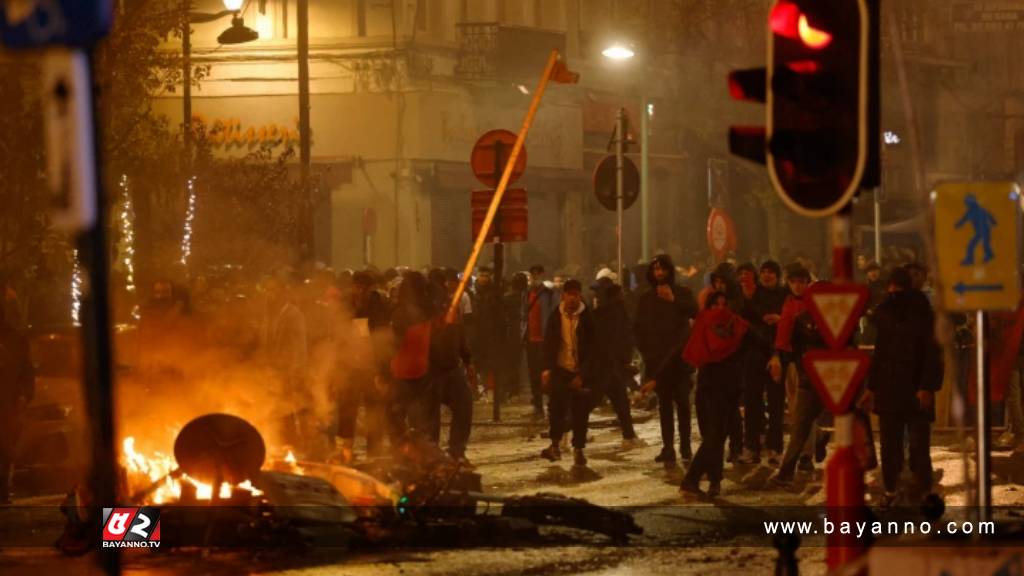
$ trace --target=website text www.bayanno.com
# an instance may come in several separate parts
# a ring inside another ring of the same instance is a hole
[[[926,535],[995,535],[995,523],[990,521],[965,522],[955,521],[933,523],[925,521],[918,522],[910,521],[830,521],[827,517],[814,521],[763,521],[764,528],[766,535],[828,535],[835,534],[852,535],[858,537]]]

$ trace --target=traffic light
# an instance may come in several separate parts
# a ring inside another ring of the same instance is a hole
[[[730,91],[734,98],[767,103],[767,127],[733,127],[730,131],[730,150],[737,155],[766,163],[772,183],[787,206],[806,216],[828,216],[846,205],[859,188],[876,186],[879,178],[878,169],[878,19],[877,0],[777,0],[770,12],[768,26],[768,69],[734,71],[729,77]]]

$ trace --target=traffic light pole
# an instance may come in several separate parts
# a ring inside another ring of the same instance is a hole
[[[864,520],[864,475],[857,453],[852,410],[834,417],[835,451],[826,466],[826,505],[830,516],[839,518],[840,522],[853,523]],[[831,218],[833,282],[837,284],[850,284],[853,280],[853,268],[851,226],[852,222],[852,204],[848,203]],[[827,536],[826,562],[830,570],[835,570],[851,562],[865,552],[864,543],[849,534],[841,534],[834,532]]]
[[[617,269],[616,274],[621,276],[623,269],[623,250],[622,246],[623,232],[623,193],[624,189],[623,176],[624,166],[625,108],[620,108],[617,115],[616,132],[616,202],[617,224],[616,232],[617,244]],[[619,279],[624,282],[624,277]]]

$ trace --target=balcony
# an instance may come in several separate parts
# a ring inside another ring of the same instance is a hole
[[[566,41],[564,32],[517,26],[509,26],[491,22],[465,22],[456,24],[459,45],[458,62],[455,69],[455,77],[465,80],[501,80],[518,81],[536,78],[543,69],[551,50],[555,48],[564,53]]]

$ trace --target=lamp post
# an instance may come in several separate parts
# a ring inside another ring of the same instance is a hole
[[[640,185],[641,235],[641,257],[646,259],[650,256],[649,235],[649,149],[648,144],[649,122],[652,108],[645,90],[641,98],[640,144],[641,150]],[[634,58],[636,53],[632,46],[624,43],[614,43],[603,50],[601,55],[613,62],[625,62]],[[616,272],[621,275],[622,269]]]
[[[185,189],[189,199],[189,215],[186,222],[187,234],[190,226],[191,212],[194,208],[194,179],[192,175],[192,137],[191,66],[191,25],[212,22],[229,15],[233,16],[231,26],[220,34],[217,39],[219,44],[226,45],[241,44],[258,39],[258,33],[244,25],[240,12],[244,0],[223,0],[225,10],[215,13],[204,13],[188,12],[187,17],[182,24],[182,40],[183,58],[182,62],[183,82],[183,137],[186,179]],[[182,264],[187,265],[187,253],[182,254]],[[190,0],[184,0],[187,7],[191,4]]]

